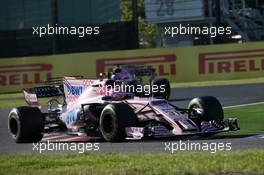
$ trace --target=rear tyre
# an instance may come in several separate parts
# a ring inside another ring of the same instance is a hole
[[[152,86],[155,85],[158,87],[158,91],[157,92],[153,92],[153,96],[156,97],[160,97],[164,99],[167,99],[168,100],[170,96],[171,88],[170,89],[170,84],[169,80],[165,78],[163,78],[159,79],[153,80]]]
[[[188,107],[192,113],[189,117],[200,127],[202,121],[212,121],[220,124],[221,123],[223,122],[224,116],[222,105],[220,103],[215,97],[209,96],[205,96],[203,97],[195,98],[190,102]],[[193,113],[195,110],[195,114]]]
[[[110,104],[105,107],[102,112],[100,118],[100,129],[103,136],[105,140],[111,142],[115,142],[124,141],[126,137],[126,133],[125,128],[128,127],[135,126],[137,123],[137,117],[133,110],[128,104],[122,103],[117,103],[115,104]]]
[[[40,141],[43,137],[44,127],[44,120],[41,112],[38,108],[34,107],[29,107],[25,106],[27,107],[20,107],[12,109],[9,114],[8,119],[8,129],[11,135],[13,140],[17,143],[32,143]]]

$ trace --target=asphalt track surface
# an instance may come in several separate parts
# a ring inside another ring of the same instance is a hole
[[[181,142],[187,144],[190,142],[200,143],[201,144],[224,143],[224,144],[231,143],[232,150],[262,149],[264,148],[264,139],[263,135],[251,136],[232,136],[227,133],[223,135],[218,135],[209,137],[200,137],[196,136],[188,137],[179,137],[147,140],[141,141],[128,141],[124,143],[109,143],[96,139],[84,140],[92,143],[93,144],[99,142],[99,150],[94,151],[94,147],[92,147],[90,152],[118,152],[122,153],[131,152],[170,152],[173,150],[166,149],[166,144],[173,144],[179,146]],[[248,85],[237,85],[221,86],[205,87],[183,88],[176,88],[171,91],[171,102],[180,107],[186,107],[191,99],[198,96],[205,96],[210,95],[215,96],[219,99],[223,106],[230,106],[250,103],[263,102],[264,100],[264,84],[252,84]],[[34,148],[33,144],[17,144],[12,141],[7,128],[7,116],[10,110],[5,108],[0,108],[0,154],[21,153],[39,153],[39,149]],[[55,152],[51,150],[45,152],[49,153]],[[56,135],[49,136],[56,139]],[[89,152],[90,148],[88,148],[86,152]],[[75,151],[79,153],[79,150]]]

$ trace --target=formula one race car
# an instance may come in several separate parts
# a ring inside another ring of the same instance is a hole
[[[173,105],[165,99],[160,99],[153,97],[135,97],[133,93],[129,92],[125,92],[119,88],[113,87],[113,83],[119,82],[111,79],[88,79],[73,77],[64,77],[62,84],[57,80],[47,86],[24,89],[25,99],[29,106],[13,108],[10,112],[8,118],[8,127],[12,137],[17,143],[30,142],[36,142],[40,141],[45,133],[58,132],[82,136],[96,133],[109,142],[123,141],[127,138],[141,139],[151,137],[165,137],[189,134],[212,134],[225,131],[235,130],[239,129],[238,124],[236,119],[224,119],[222,106],[216,98],[209,96],[196,98],[191,101],[187,109],[183,109]],[[47,106],[40,106],[38,99],[44,97],[51,97]]]

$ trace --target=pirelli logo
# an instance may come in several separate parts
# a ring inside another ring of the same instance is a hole
[[[155,68],[156,69],[159,76],[163,76],[176,75],[176,55],[172,54],[168,54],[170,55],[162,55],[148,56],[144,56],[124,58],[119,58],[101,59],[97,59],[96,62],[96,71],[98,76],[101,72],[110,71],[117,65],[128,65],[126,64],[139,66],[144,65],[151,68]]]
[[[19,65],[8,65],[0,66],[0,86],[17,85],[22,85],[39,84],[43,83],[43,80],[47,80],[47,79],[51,78],[53,66],[50,64],[23,64]]]
[[[230,73],[251,72],[259,72],[264,71],[264,49],[261,49],[257,50],[247,50],[237,51],[225,52],[205,53],[201,53],[199,56],[199,74],[217,74]]]

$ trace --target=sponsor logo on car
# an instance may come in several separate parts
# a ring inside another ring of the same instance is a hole
[[[223,52],[201,53],[199,56],[199,74],[216,74],[231,73],[252,72],[259,72],[264,71],[264,49],[259,49],[261,50],[245,50],[239,51]]]
[[[96,72],[98,76],[101,72],[110,71],[117,65],[133,65],[140,66],[144,65],[150,68],[155,68],[157,71],[158,76],[163,76],[176,75],[176,59],[177,59],[176,55],[172,54],[167,55],[144,56],[134,57],[123,58],[119,58],[101,59],[97,59],[96,62]]]
[[[69,125],[76,121],[80,119],[80,117],[81,113],[79,108],[78,108],[76,109],[75,109],[71,111],[67,114],[67,122],[66,120],[67,125]]]
[[[83,91],[83,87],[81,86],[72,86],[68,84],[66,85],[67,87],[67,94],[70,95],[81,95]]]
[[[44,80],[50,79],[52,77],[52,73],[53,67],[51,64],[23,64],[19,65],[8,65],[0,66],[0,86],[4,86],[15,85],[13,86],[21,85],[40,84],[42,84]]]

